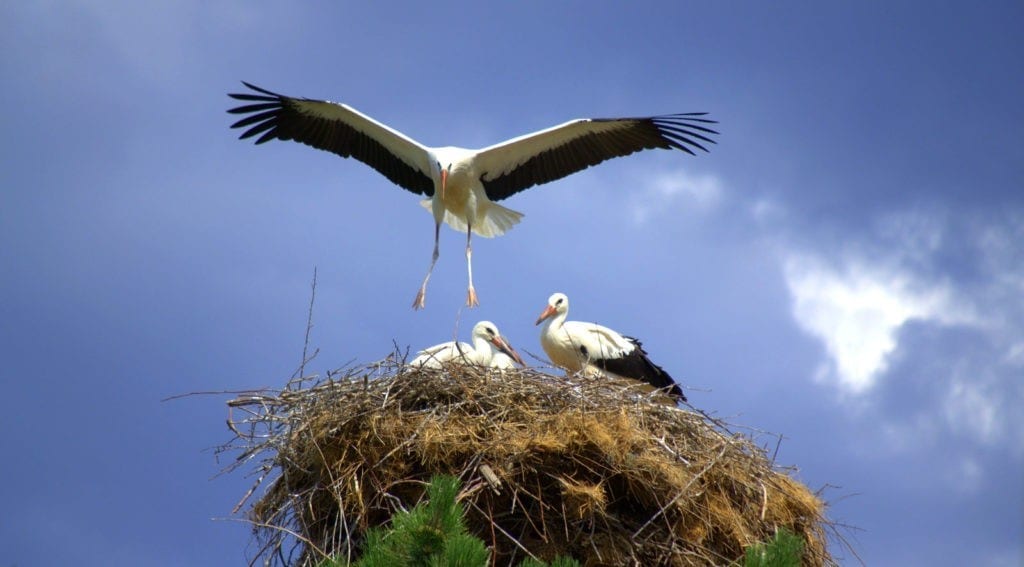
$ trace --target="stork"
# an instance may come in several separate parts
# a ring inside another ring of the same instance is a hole
[[[674,398],[680,401],[686,401],[685,395],[668,373],[649,359],[638,339],[622,335],[612,329],[590,322],[566,321],[569,307],[568,297],[562,292],[551,295],[545,308],[536,321],[537,325],[544,323],[541,332],[542,347],[553,363],[569,372],[642,381],[656,388],[665,390]]]
[[[553,181],[609,159],[648,149],[677,149],[695,156],[694,150],[708,151],[702,142],[715,143],[709,136],[718,133],[705,125],[716,123],[701,112],[642,117],[578,119],[476,150],[453,147],[429,147],[347,105],[321,100],[289,97],[242,82],[254,92],[228,94],[231,98],[248,102],[227,112],[248,115],[234,123],[231,128],[246,128],[239,139],[257,136],[256,145],[275,139],[291,140],[365,163],[402,188],[427,197],[420,203],[432,213],[435,225],[432,261],[412,304],[414,309],[424,308],[427,284],[439,256],[439,233],[442,222],[467,235],[465,250],[468,276],[467,305],[473,307],[479,304],[472,277],[472,233],[488,238],[502,235],[520,221],[523,214],[495,203],[531,187]]]
[[[526,366],[520,356],[504,337],[500,335],[496,326],[489,321],[480,321],[473,328],[471,336],[473,345],[452,341],[436,345],[420,351],[409,365],[421,367],[439,368],[446,363],[460,363],[502,369],[514,368],[513,362]]]

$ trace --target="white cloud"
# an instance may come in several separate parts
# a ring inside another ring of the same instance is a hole
[[[1018,342],[1011,345],[1006,349],[1006,353],[1004,357],[1004,362],[1014,366],[1024,366],[1024,341]]]
[[[894,251],[907,260],[922,260],[931,257],[943,244],[946,238],[946,228],[947,221],[942,211],[913,210],[887,214],[880,217],[875,224],[878,239],[897,245]]]
[[[944,405],[945,417],[953,430],[962,430],[985,443],[992,444],[1002,437],[1002,424],[1006,423],[1000,418],[1000,407],[987,384],[981,383],[975,378],[972,382],[958,376],[953,380]]]
[[[793,315],[802,329],[823,341],[830,358],[832,372],[842,386],[855,393],[869,389],[886,369],[889,357],[897,346],[897,334],[903,325],[913,320],[934,321],[945,325],[970,322],[969,309],[955,303],[947,285],[918,283],[911,274],[902,270],[857,259],[840,261],[841,266],[835,267],[821,257],[805,254],[790,254],[784,261],[784,275],[793,299]]]
[[[760,224],[765,225],[785,219],[786,215],[785,209],[774,200],[767,198],[761,198],[754,202],[749,208],[749,213],[754,220]]]
[[[977,565],[983,567],[1020,567],[1024,562],[1024,549],[1020,546],[1013,546],[1001,549],[995,549],[979,550],[979,555]]]
[[[666,198],[672,198],[679,194],[689,198],[699,207],[705,209],[714,207],[718,202],[722,194],[721,182],[716,176],[709,174],[691,174],[683,170],[674,172],[661,174],[655,178],[654,183],[655,190],[662,194]]]
[[[682,198],[686,206],[699,212],[704,213],[711,211],[719,205],[724,193],[722,181],[716,176],[711,174],[695,174],[683,169],[668,171],[661,171],[647,176],[647,180],[640,185],[645,188],[632,201],[632,216],[635,224],[644,224],[653,216],[665,211],[678,199]]]
[[[958,488],[961,493],[974,493],[981,486],[985,475],[982,467],[974,458],[964,458],[959,461],[953,463],[950,484]]]
[[[951,378],[938,416],[950,431],[989,447],[1005,446],[1014,454],[1024,457],[1024,436],[1019,434],[1024,430],[1024,413],[1020,409],[1024,400],[1024,389],[1019,368],[996,358],[989,358],[985,352],[978,360],[965,357],[951,366]]]
[[[884,442],[884,447],[894,452],[905,453],[931,449],[930,443],[936,439],[940,432],[940,423],[931,415],[918,413],[902,420],[877,423],[877,430]],[[878,451],[878,447],[873,441],[868,443],[872,452]]]
[[[1005,451],[1019,460],[1024,454],[1024,379],[1024,234],[1024,214],[1002,213],[949,215],[941,211],[911,212],[881,216],[869,230],[838,242],[804,240],[778,248],[784,278],[792,298],[791,313],[798,326],[823,344],[826,356],[813,371],[814,380],[838,385],[849,411],[883,419],[872,428],[892,451],[929,451],[941,444],[968,441],[974,447],[950,460],[944,478],[967,492],[980,489],[992,472],[982,465],[988,450]],[[863,396],[883,383],[887,386],[883,396]],[[904,333],[909,322],[921,325],[913,335]],[[902,337],[916,337],[912,347],[901,343]],[[889,394],[914,396],[908,399],[890,398]],[[889,370],[899,360],[900,373]]]

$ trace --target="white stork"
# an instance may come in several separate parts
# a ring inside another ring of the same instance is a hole
[[[504,337],[500,335],[496,326],[488,321],[480,321],[474,326],[471,334],[473,345],[452,341],[433,346],[420,351],[409,365],[432,368],[440,368],[443,364],[455,362],[501,369],[510,369],[514,367],[513,362],[526,366],[520,356]]]
[[[285,96],[242,82],[256,93],[235,93],[228,96],[251,103],[228,110],[232,113],[249,115],[233,124],[231,128],[247,128],[239,139],[257,136],[256,145],[273,139],[292,140],[345,157],[353,157],[370,166],[402,188],[429,197],[420,203],[433,213],[435,225],[432,261],[413,303],[414,310],[425,306],[426,286],[439,255],[438,246],[440,225],[443,221],[457,231],[467,233],[466,255],[469,280],[467,306],[479,305],[472,281],[471,233],[487,238],[502,235],[520,221],[522,214],[494,203],[533,186],[556,180],[607,160],[647,149],[678,149],[694,156],[694,149],[707,150],[700,142],[715,143],[707,136],[718,133],[704,125],[716,122],[704,117],[706,113],[688,113],[634,118],[578,119],[477,150],[449,147],[428,147],[344,104]]]
[[[640,342],[635,338],[624,336],[609,328],[589,322],[566,321],[569,305],[568,297],[562,293],[555,293],[548,299],[548,304],[536,321],[537,325],[544,323],[541,332],[541,341],[543,349],[554,364],[568,371],[613,378],[625,378],[644,382],[658,389],[664,389],[673,397],[681,401],[686,401],[685,395],[668,373],[649,359]]]

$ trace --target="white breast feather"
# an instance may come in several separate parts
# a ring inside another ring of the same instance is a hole
[[[491,360],[490,367],[505,370],[516,368],[516,364],[513,359],[504,353],[499,351],[494,353]]]

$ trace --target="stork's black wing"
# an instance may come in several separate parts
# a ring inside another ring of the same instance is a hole
[[[352,157],[370,166],[399,186],[418,194],[432,195],[434,188],[427,148],[416,141],[346,105],[333,102],[285,96],[242,82],[256,93],[231,93],[231,98],[252,103],[230,109],[228,113],[249,115],[232,124],[232,128],[248,128],[239,138],[244,139],[260,135],[255,144],[261,144],[271,139],[292,140],[348,158]]]

